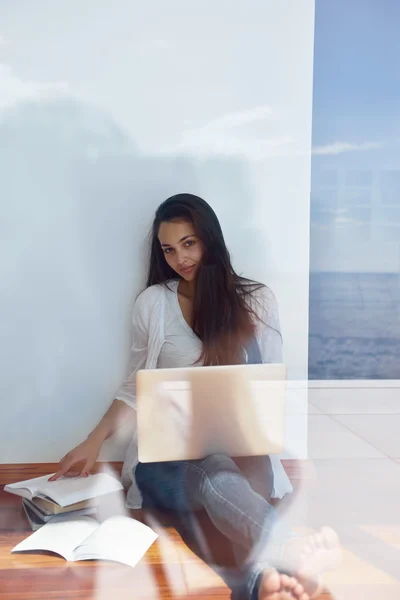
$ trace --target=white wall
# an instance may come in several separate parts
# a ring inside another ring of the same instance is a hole
[[[304,454],[306,446],[306,387],[301,382],[307,378],[310,160],[314,2],[310,0],[259,0],[248,4],[235,0],[189,2],[150,0],[146,3],[62,0],[54,4],[38,0],[0,7],[0,191],[2,219],[0,243],[2,342],[0,353],[2,412],[0,442],[0,462],[56,461],[87,434],[107,408],[126,372],[129,356],[131,307],[143,281],[143,245],[155,207],[169,195],[186,190],[200,195],[212,204],[220,217],[237,269],[270,285],[279,299],[289,377],[300,382],[289,412],[301,413],[288,418],[288,446],[291,453]],[[104,456],[120,458],[120,451],[110,446]]]

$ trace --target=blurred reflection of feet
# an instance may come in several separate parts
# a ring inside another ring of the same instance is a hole
[[[274,563],[280,571],[292,574],[297,582],[302,586],[304,592],[308,598],[317,598],[323,592],[322,578],[322,574],[337,567],[341,560],[341,550],[338,536],[333,530],[327,527],[323,527],[315,534],[303,537],[295,537],[285,544],[280,557],[277,562]],[[284,596],[277,596],[276,600],[282,600],[286,597]],[[293,594],[287,598],[299,597]]]

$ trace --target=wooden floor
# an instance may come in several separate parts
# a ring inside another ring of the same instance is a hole
[[[96,561],[68,563],[63,559],[50,553],[30,554],[11,554],[10,550],[31,533],[21,505],[21,499],[13,495],[3,492],[3,486],[7,483],[54,472],[54,464],[26,465],[0,465],[0,600],[60,600],[74,598],[87,600],[164,599],[186,598],[197,599],[230,599],[230,592],[215,572],[188,549],[170,522],[150,521],[159,534],[159,538],[142,560],[134,569],[119,564]],[[140,511],[129,511],[132,516],[147,522],[149,517]],[[289,464],[287,469],[292,479],[298,477],[295,466]],[[322,594],[321,600],[331,598],[328,594]],[[120,464],[113,464],[116,471],[120,469]]]

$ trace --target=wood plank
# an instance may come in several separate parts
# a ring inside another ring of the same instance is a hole
[[[0,464],[0,485],[4,485],[12,482],[37,477],[54,472],[57,468],[58,463],[50,462],[45,463],[26,463],[22,464],[16,463],[8,463]],[[298,460],[289,459],[281,461],[290,479],[294,480],[315,479],[316,473],[313,461],[309,460]],[[118,461],[110,462],[103,462],[99,461],[95,465],[92,472],[99,472],[106,465],[120,475],[122,467],[122,462]]]

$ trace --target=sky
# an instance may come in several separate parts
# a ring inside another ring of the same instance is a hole
[[[400,71],[398,64],[400,53],[400,3],[396,0],[334,0],[317,0],[315,19],[312,180],[311,201],[311,269],[316,271],[399,272],[400,266]]]

